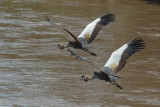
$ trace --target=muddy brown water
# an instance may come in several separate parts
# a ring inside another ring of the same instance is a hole
[[[160,107],[160,47],[160,4],[149,0],[78,0],[1,0],[0,3],[0,78],[0,106],[3,107],[52,107],[84,107],[108,107],[122,106],[131,107]],[[112,52],[124,44],[133,39],[138,37],[144,39],[146,43],[146,49],[132,56],[128,61],[126,66],[117,75],[121,76],[122,78],[116,81],[125,89],[119,90],[111,84],[96,79],[87,83],[80,80],[82,74],[91,74],[96,70],[87,64],[87,63],[74,59],[68,52],[57,49],[57,45],[60,43],[67,43],[66,39],[63,34],[54,28],[48,23],[44,21],[45,16],[49,17],[56,23],[68,29],[78,36],[87,24],[94,20],[95,18],[108,11],[110,11],[114,13],[116,17],[116,21],[103,28],[95,40],[89,45],[95,48],[91,49],[99,56],[95,57],[91,56],[86,53],[79,50],[74,50],[78,53],[85,57],[92,62],[99,68],[103,67]]]

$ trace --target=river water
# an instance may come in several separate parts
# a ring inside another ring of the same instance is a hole
[[[153,0],[74,0],[1,0],[0,3],[0,80],[0,106],[3,107],[52,107],[101,107],[113,107],[117,106],[134,107],[160,107],[160,49],[160,3]],[[76,52],[85,57],[92,62],[99,68],[103,67],[112,52],[124,44],[133,39],[138,37],[144,39],[146,46],[145,50],[137,53],[129,59],[126,66],[117,75],[121,76],[122,78],[116,81],[125,89],[120,90],[111,84],[96,79],[86,83],[80,80],[80,79],[83,74],[87,74],[91,75],[96,69],[90,66],[86,63],[75,59],[65,50],[60,50],[56,48],[59,43],[67,43],[67,40],[63,34],[44,20],[46,15],[47,16],[56,23],[66,28],[78,36],[86,25],[102,14],[110,11],[115,14],[116,20],[105,27],[101,31],[94,41],[89,45],[95,48],[90,49],[97,54],[97,57],[91,56],[80,50],[75,50]]]

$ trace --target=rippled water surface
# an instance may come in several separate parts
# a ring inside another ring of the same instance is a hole
[[[32,107],[30,106],[39,107],[39,106],[46,107],[54,106],[61,107],[79,107],[88,106],[97,107],[104,106],[113,107],[117,106],[136,107],[160,107],[160,47],[160,3],[153,0],[74,0],[1,0],[0,3],[0,80],[0,106],[5,107],[11,106],[16,107]],[[92,62],[99,68],[103,67],[112,52],[124,44],[133,39],[138,37],[144,39],[146,43],[146,49],[132,56],[128,61],[127,65],[117,75],[124,77],[116,81],[125,89],[119,90],[111,84],[96,79],[87,83],[80,80],[82,74],[87,74],[91,75],[95,69],[88,65],[87,63],[74,59],[68,52],[57,49],[57,45],[60,43],[67,43],[67,40],[64,35],[44,20],[46,15],[47,16],[56,23],[68,29],[76,35],[78,36],[85,26],[103,13],[110,12],[115,13],[116,19],[114,22],[103,28],[95,40],[89,45],[95,48],[91,49],[99,56],[95,57],[91,56],[80,50],[74,50],[78,53],[85,57]]]

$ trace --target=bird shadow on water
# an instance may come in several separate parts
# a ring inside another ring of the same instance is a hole
[[[160,0],[144,0],[142,1],[146,1],[151,4],[155,4],[160,5]]]

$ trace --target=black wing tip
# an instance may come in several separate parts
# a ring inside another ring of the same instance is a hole
[[[145,43],[143,39],[139,38],[136,38],[134,39],[127,44],[132,48],[130,49],[132,49],[136,51],[137,52],[138,51],[142,51],[140,50],[145,49]]]
[[[140,45],[141,47],[145,47],[145,43],[143,39],[139,38],[136,38],[130,42],[136,45]]]
[[[115,15],[113,13],[109,12],[106,13],[101,16],[100,17],[101,20],[103,20],[103,24],[105,25],[109,23],[110,22],[116,21],[115,20]]]

